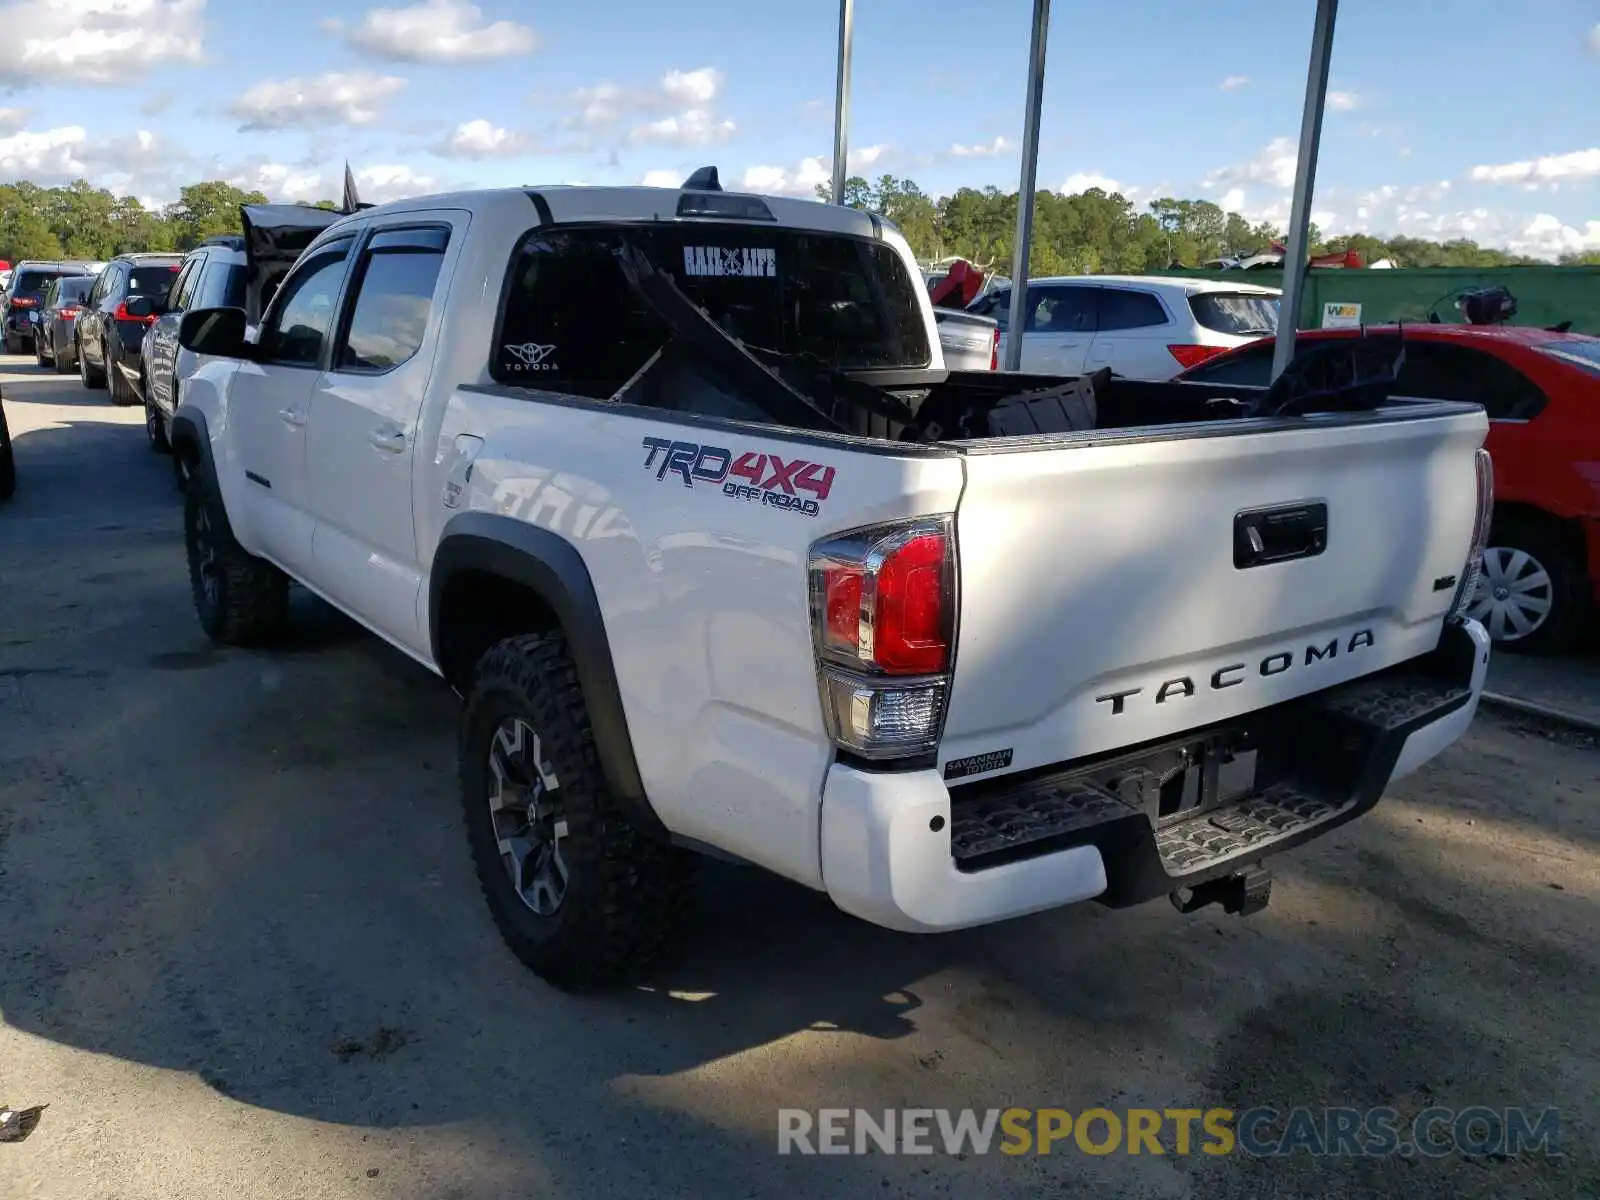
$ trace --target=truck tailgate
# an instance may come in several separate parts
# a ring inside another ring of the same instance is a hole
[[[1056,439],[1006,440],[965,445],[965,486],[956,514],[960,582],[958,640],[940,764],[992,754],[1015,770],[1075,759],[1228,719],[1381,669],[1433,649],[1462,573],[1477,506],[1474,452],[1488,432],[1482,411],[1454,405],[1416,405],[1357,415],[1222,423]]]

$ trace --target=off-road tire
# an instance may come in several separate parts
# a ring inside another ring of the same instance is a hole
[[[277,567],[245,551],[234,539],[221,501],[210,492],[199,472],[194,474],[185,495],[184,528],[192,596],[201,626],[212,640],[229,645],[251,645],[267,640],[280,631],[287,621],[288,579]],[[213,555],[215,589],[208,592],[205,556],[208,545]]]
[[[560,632],[512,637],[495,645],[478,662],[461,725],[459,777],[470,848],[482,891],[502,938],[523,963],[558,988],[579,991],[616,985],[639,977],[679,952],[693,894],[693,856],[637,830],[606,786],[576,669]],[[554,792],[568,828],[561,848],[568,872],[568,885],[558,910],[543,917],[522,901],[501,859],[488,801],[492,777],[489,761],[495,733],[506,719],[521,719],[534,731],[557,782]]]
[[[11,500],[16,488],[16,475],[12,443],[3,407],[0,407],[0,502]]]
[[[80,383],[84,388],[92,390],[107,387],[107,377],[104,370],[97,370],[90,366],[84,354],[82,343],[79,339],[75,345]]]

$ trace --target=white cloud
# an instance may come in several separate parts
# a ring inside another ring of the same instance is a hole
[[[815,199],[817,185],[830,183],[831,169],[825,160],[818,157],[806,157],[794,171],[780,166],[763,165],[751,166],[744,171],[739,190],[774,195],[785,195]]]
[[[851,170],[869,167],[880,159],[889,149],[886,145],[878,144],[847,150],[847,162]]]
[[[52,180],[66,181],[86,171],[82,156],[87,137],[84,126],[72,125],[37,132],[21,131],[0,139],[0,177],[23,178],[45,185]]]
[[[14,107],[0,107],[0,133],[11,133],[21,129],[26,123],[30,115],[30,110]]]
[[[363,201],[377,203],[440,191],[444,185],[437,177],[422,174],[405,165],[374,165],[355,171],[358,192]]]
[[[1124,191],[1123,186],[1117,181],[1096,172],[1081,172],[1070,175],[1061,185],[1060,192],[1065,195],[1077,194],[1097,188],[1109,194]]]
[[[1238,75],[1230,75],[1225,77],[1219,86],[1221,90],[1228,91],[1235,91],[1247,85],[1249,81],[1248,76]]]
[[[698,146],[724,140],[733,134],[736,127],[732,120],[717,117],[707,109],[692,109],[636,126],[629,131],[629,140],[635,143],[658,142],[688,146]]]
[[[446,157],[471,158],[507,157],[523,153],[528,149],[528,141],[523,135],[502,127],[497,127],[487,120],[479,118],[459,124],[452,135],[432,147],[433,153]]]
[[[316,170],[268,161],[264,161],[217,172],[227,182],[246,190],[259,190],[276,202],[312,202],[323,199],[338,200],[343,184],[342,169]],[[375,165],[354,170],[359,196],[365,202],[378,203],[442,190],[444,185],[437,177],[417,173],[407,165]]]
[[[1361,107],[1366,103],[1365,98],[1356,93],[1347,91],[1332,91],[1326,94],[1326,108],[1333,111],[1348,111]]]
[[[653,86],[625,87],[607,82],[575,91],[570,97],[578,106],[577,123],[592,129],[606,129],[625,118],[687,110],[705,110],[720,96],[724,77],[721,71],[706,67],[686,71],[677,69],[666,72]]]
[[[377,8],[368,11],[359,23],[350,28],[336,18],[323,22],[324,27],[340,35],[347,43],[374,56],[388,60],[427,63],[453,63],[476,62],[528,54],[537,47],[538,37],[530,27],[506,20],[484,23],[482,9],[463,0],[427,0],[407,8]]]
[[[1568,153],[1502,164],[1473,166],[1469,176],[1472,181],[1497,185],[1518,183],[1536,191],[1540,187],[1555,187],[1564,182],[1572,182],[1600,177],[1600,148],[1589,148]]]
[[[1600,55],[1600,23],[1597,23],[1589,32],[1586,42],[1588,51],[1593,54]]]
[[[247,90],[229,106],[229,111],[241,119],[241,130],[273,130],[296,126],[319,126],[331,123],[365,125],[376,119],[382,103],[406,86],[405,79],[362,72],[328,72],[315,77],[262,82]]]
[[[708,105],[719,95],[723,78],[722,73],[713,68],[701,68],[691,71],[671,70],[663,77],[660,84],[661,93],[670,100],[692,107]]]
[[[1297,157],[1297,147],[1293,139],[1285,136],[1275,138],[1259,151],[1256,156],[1246,162],[1215,169],[1205,175],[1201,185],[1208,190],[1221,190],[1240,185],[1262,183],[1283,188],[1293,187]]]
[[[952,144],[947,153],[956,157],[982,157],[995,156],[1008,152],[1012,146],[1001,136],[996,136],[991,143],[965,144]]]
[[[205,0],[15,0],[0,5],[0,30],[6,31],[0,56],[0,85],[19,86],[43,82],[84,82],[115,85],[143,78],[154,69],[172,64],[200,62],[203,53]]]
[[[1245,189],[1235,187],[1227,191],[1217,202],[1220,207],[1227,211],[1242,212],[1245,202]]]
[[[679,189],[686,176],[685,172],[669,169],[652,169],[645,172],[640,180],[641,186]]]

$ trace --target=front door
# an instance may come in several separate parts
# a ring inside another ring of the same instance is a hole
[[[314,575],[357,616],[376,630],[423,657],[429,653],[428,636],[418,609],[423,570],[417,551],[413,501],[413,459],[421,410],[435,355],[439,320],[465,213],[412,213],[373,227],[352,276],[346,329],[312,395],[308,463],[311,506],[315,516]]]
[[[324,365],[354,238],[348,235],[307,251],[283,284],[262,323],[254,360],[242,363],[231,385],[228,418],[235,430],[229,441],[237,448],[249,529],[256,550],[296,576],[305,577],[311,567],[314,520],[310,509],[307,483],[306,436],[313,390]]]

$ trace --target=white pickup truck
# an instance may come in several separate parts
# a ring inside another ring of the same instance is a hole
[[[240,309],[186,313],[179,339],[205,359],[184,389],[172,441],[191,469],[184,521],[194,599],[204,630],[226,644],[265,639],[285,620],[288,580],[297,580],[448,681],[464,696],[459,780],[471,850],[494,919],[518,956],[560,986],[597,986],[637,972],[671,948],[686,909],[694,851],[750,862],[827,894],[841,909],[900,931],[950,931],[1092,898],[1116,907],[1170,894],[1186,910],[1211,902],[1249,913],[1267,899],[1266,859],[1370,810],[1388,785],[1458,739],[1473,718],[1490,650],[1481,626],[1463,619],[1490,494],[1483,411],[1471,406],[1275,389],[1268,408],[1217,387],[944,370],[929,302],[904,239],[884,220],[838,206],[727,193],[704,171],[687,188],[517,188],[419,198],[355,212],[316,236],[284,281],[251,344]]]

